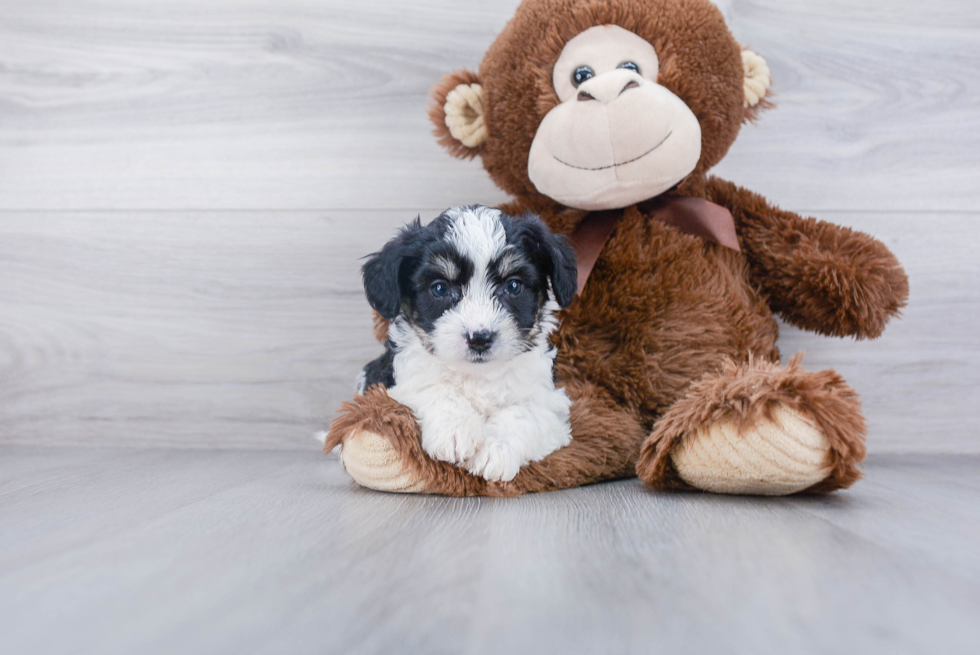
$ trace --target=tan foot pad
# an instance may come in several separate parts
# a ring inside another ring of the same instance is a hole
[[[670,455],[679,477],[694,487],[717,493],[757,495],[785,495],[801,491],[825,479],[830,472],[829,456],[830,445],[827,436],[807,418],[791,409],[780,407],[773,412],[771,421],[765,420],[741,432],[733,421],[723,421],[698,430],[697,434],[682,440]]]
[[[347,438],[342,448],[341,457],[346,470],[359,485],[375,490],[398,493],[423,493],[423,481],[408,470],[389,441],[374,433],[366,431],[361,431]]]

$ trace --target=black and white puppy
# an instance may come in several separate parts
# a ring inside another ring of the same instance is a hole
[[[489,480],[513,480],[522,465],[541,459],[570,442],[569,401],[563,389],[555,389],[553,371],[556,352],[549,339],[556,328],[558,309],[570,305],[576,290],[576,268],[573,250],[533,215],[513,217],[484,205],[451,208],[424,227],[417,218],[365,264],[362,271],[368,303],[390,322],[385,354],[365,367],[358,381],[358,392],[382,382],[392,398],[412,409],[421,425],[423,448],[431,457],[456,464]]]

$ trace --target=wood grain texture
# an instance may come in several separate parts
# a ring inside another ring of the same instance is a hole
[[[980,460],[975,456],[871,457],[863,484],[832,497],[764,499],[644,491],[636,480],[505,500],[389,495],[354,488],[337,461],[308,452],[65,449],[0,446],[0,619],[5,653],[318,653],[485,653],[520,652],[617,653],[826,653],[839,651],[971,654],[980,635],[980,556],[974,545],[980,536]]]
[[[380,247],[412,215],[402,211],[337,211],[321,213],[2,213],[0,221],[0,442],[61,445],[74,443],[277,448],[308,448],[311,433],[324,427],[339,404],[351,397],[355,373],[381,350],[372,337],[369,310],[358,281],[360,258]],[[913,284],[909,307],[878,341],[833,340],[786,328],[780,344],[784,357],[805,349],[810,369],[837,368],[860,393],[869,419],[871,452],[980,452],[980,423],[975,400],[980,381],[980,349],[975,326],[980,323],[980,264],[974,252],[978,214],[898,214],[890,216],[835,213],[827,218],[882,236],[906,266]],[[441,210],[425,210],[421,215],[427,221]]]
[[[502,200],[477,163],[453,161],[435,146],[425,114],[428,91],[443,73],[464,66],[475,68],[491,40],[513,12],[518,0],[404,2],[371,0],[349,3],[314,0],[220,0],[209,2],[134,3],[123,0],[0,0],[0,209],[264,209],[415,208]],[[717,171],[793,209],[885,211],[930,210],[976,211],[980,160],[980,60],[975,56],[980,10],[975,0],[879,0],[812,2],[805,0],[755,0],[723,3],[734,34],[766,57],[773,72],[779,107],[748,128]]]

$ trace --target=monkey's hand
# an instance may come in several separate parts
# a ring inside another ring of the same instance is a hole
[[[710,178],[708,186],[709,200],[729,208],[734,218],[741,248],[749,262],[754,279],[767,295],[771,308],[789,322],[799,327],[832,336],[853,336],[859,338],[874,338],[880,336],[887,322],[906,304],[909,290],[907,277],[899,262],[886,246],[867,234],[812,218],[806,218],[771,206],[759,195],[717,178]]]

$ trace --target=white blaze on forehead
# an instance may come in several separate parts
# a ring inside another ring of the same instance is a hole
[[[448,213],[451,222],[448,234],[448,239],[462,256],[470,260],[474,266],[473,280],[485,276],[490,262],[506,247],[506,235],[500,220],[501,211],[486,207],[476,208],[460,208],[452,210]]]

